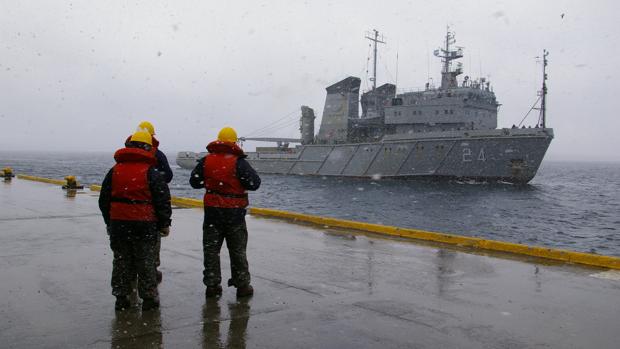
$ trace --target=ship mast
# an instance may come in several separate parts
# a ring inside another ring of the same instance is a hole
[[[454,38],[450,36],[449,27],[447,27],[446,35],[445,40],[445,50],[443,51],[445,55],[444,58],[444,65],[442,73],[448,73],[450,69],[451,62],[450,55],[450,50],[451,38],[453,41],[451,42],[454,42]]]
[[[453,32],[450,31],[448,26],[445,39],[445,46],[434,51],[435,56],[443,59],[443,63],[441,89],[456,88],[457,84],[456,77],[462,73],[462,63],[458,63],[457,68],[453,70],[451,68],[451,61],[463,57],[463,52],[461,47],[458,46],[456,50],[451,49],[450,45],[455,43],[455,36]]]
[[[376,84],[377,78],[376,80],[377,64],[377,43],[385,43],[384,38],[383,36],[379,37],[379,32],[375,29],[373,29],[373,31],[367,33],[366,38],[374,42],[374,49],[373,70],[373,76],[371,79],[373,83],[373,87],[372,90],[374,91],[376,88]]]
[[[546,101],[547,89],[546,82],[547,78],[546,69],[547,63],[548,65],[547,57],[549,53],[545,50],[543,50],[543,78],[541,96],[541,126],[542,128],[546,128]]]

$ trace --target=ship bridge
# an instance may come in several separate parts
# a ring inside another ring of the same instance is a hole
[[[430,89],[423,91],[403,93],[394,98],[390,106],[385,108],[385,116],[386,134],[464,130],[491,130],[497,128],[497,114],[499,105],[493,92],[488,86],[484,88],[478,86],[467,85],[446,90],[440,89]]]

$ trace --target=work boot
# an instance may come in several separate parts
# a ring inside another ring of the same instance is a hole
[[[156,276],[157,282],[158,284],[162,282],[163,276],[162,272],[158,270],[156,270],[157,275]]]
[[[221,285],[218,285],[214,286],[208,286],[206,289],[205,293],[205,297],[210,298],[217,297],[221,296],[223,291]]]
[[[115,310],[120,311],[125,310],[130,308],[131,304],[129,298],[126,296],[117,296],[116,299],[115,306]]]
[[[254,291],[252,286],[248,284],[249,285],[247,285],[240,287],[237,288],[236,295],[238,297],[248,297],[253,295]]]
[[[159,300],[156,296],[155,298],[145,298],[143,299],[142,308],[143,311],[146,311],[154,309],[159,308],[160,304]]]

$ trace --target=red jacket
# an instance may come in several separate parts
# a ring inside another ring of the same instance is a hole
[[[209,153],[205,158],[203,168],[204,182],[206,190],[203,201],[205,207],[234,208],[244,208],[248,206],[248,197],[247,192],[237,177],[236,172],[237,159],[244,155],[243,150],[233,143],[217,141],[213,141],[207,147]]]
[[[137,148],[124,148],[117,151],[114,156],[117,163],[113,169],[110,214],[110,219],[115,220],[156,222],[157,220],[152,202],[152,198],[147,175],[149,168],[155,165],[156,161],[154,154],[150,152]]]

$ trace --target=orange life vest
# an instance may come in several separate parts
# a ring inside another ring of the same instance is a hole
[[[155,164],[156,160],[153,153],[137,148],[124,148],[117,151],[114,156],[117,163],[113,168],[110,216],[111,220],[141,221],[156,222],[157,220],[152,202],[152,198],[148,178],[148,169]]]
[[[244,208],[248,206],[248,197],[246,189],[243,187],[236,175],[236,167],[238,158],[243,155],[243,151],[236,144],[227,142],[215,141],[208,145],[209,154],[204,158],[203,170],[204,182],[206,191],[203,200],[205,207],[234,208]]]

